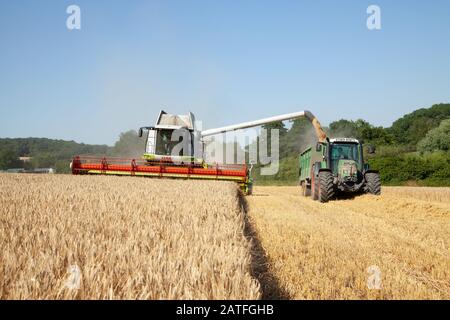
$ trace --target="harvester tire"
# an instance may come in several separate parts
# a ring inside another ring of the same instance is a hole
[[[318,176],[319,184],[319,192],[318,197],[320,202],[323,203],[327,202],[333,198],[335,194],[335,191],[333,181],[333,176],[331,172],[327,171],[322,171],[324,172],[319,172],[319,178]]]
[[[252,195],[253,193],[253,183],[248,183],[248,185],[246,187],[246,195]]]
[[[366,189],[368,193],[376,195],[380,195],[381,193],[381,181],[379,173],[374,172],[370,172],[365,174],[366,184]]]

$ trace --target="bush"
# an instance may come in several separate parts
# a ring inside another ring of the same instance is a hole
[[[71,173],[70,165],[70,161],[58,160],[57,162],[56,160],[55,167],[56,173],[61,174],[66,174]]]
[[[417,147],[418,151],[422,152],[422,153],[426,152],[441,151],[450,151],[450,119],[442,121],[438,127],[433,129],[429,131],[425,137],[419,142]]]
[[[299,173],[299,164],[298,157],[290,157],[285,159],[280,160],[278,173],[274,175],[268,176],[264,176],[260,174],[261,165],[255,166],[252,172],[252,177],[257,185],[262,185],[266,184],[275,185],[290,185],[298,183]]]
[[[18,160],[18,155],[12,150],[8,149],[6,150],[0,150],[0,170],[4,170],[14,168],[18,168],[22,167],[22,162]]]
[[[403,184],[409,181],[413,181],[417,182],[422,181],[427,181],[434,185],[450,185],[450,154],[441,152],[422,156],[416,155],[405,155],[399,156],[377,157],[368,160],[370,167],[380,171],[381,179],[384,184]]]

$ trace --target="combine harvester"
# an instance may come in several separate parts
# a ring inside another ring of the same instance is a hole
[[[250,176],[251,169],[245,164],[227,164],[207,163],[204,158],[204,138],[218,134],[260,126],[266,124],[305,117],[310,120],[314,127],[319,141],[325,141],[326,136],[317,120],[311,112],[307,111],[296,112],[219,128],[200,131],[195,127],[195,118],[193,114],[183,115],[175,115],[160,111],[155,127],[143,127],[139,129],[139,136],[147,135],[146,149],[141,160],[131,159],[113,158],[86,156],[75,156],[71,163],[72,174],[90,174],[123,175],[167,178],[190,179],[206,179],[213,180],[234,181],[238,183],[246,194],[250,194],[252,189],[252,180]],[[171,141],[174,133],[183,138],[182,149],[179,141]]]

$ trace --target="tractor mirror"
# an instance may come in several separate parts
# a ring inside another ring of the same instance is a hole
[[[143,128],[140,128],[138,132],[138,136],[141,137],[143,136]]]
[[[321,143],[317,143],[316,146],[316,151],[319,152],[322,150],[322,144]]]
[[[372,145],[368,145],[368,146],[367,150],[369,154],[375,154],[376,152],[376,150],[375,146]]]

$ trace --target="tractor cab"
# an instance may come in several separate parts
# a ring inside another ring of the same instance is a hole
[[[330,139],[329,146],[329,167],[334,176],[341,182],[344,188],[352,190],[354,186],[360,183],[363,179],[362,173],[364,165],[363,166],[362,145],[357,139],[347,138],[337,138],[335,139]]]

